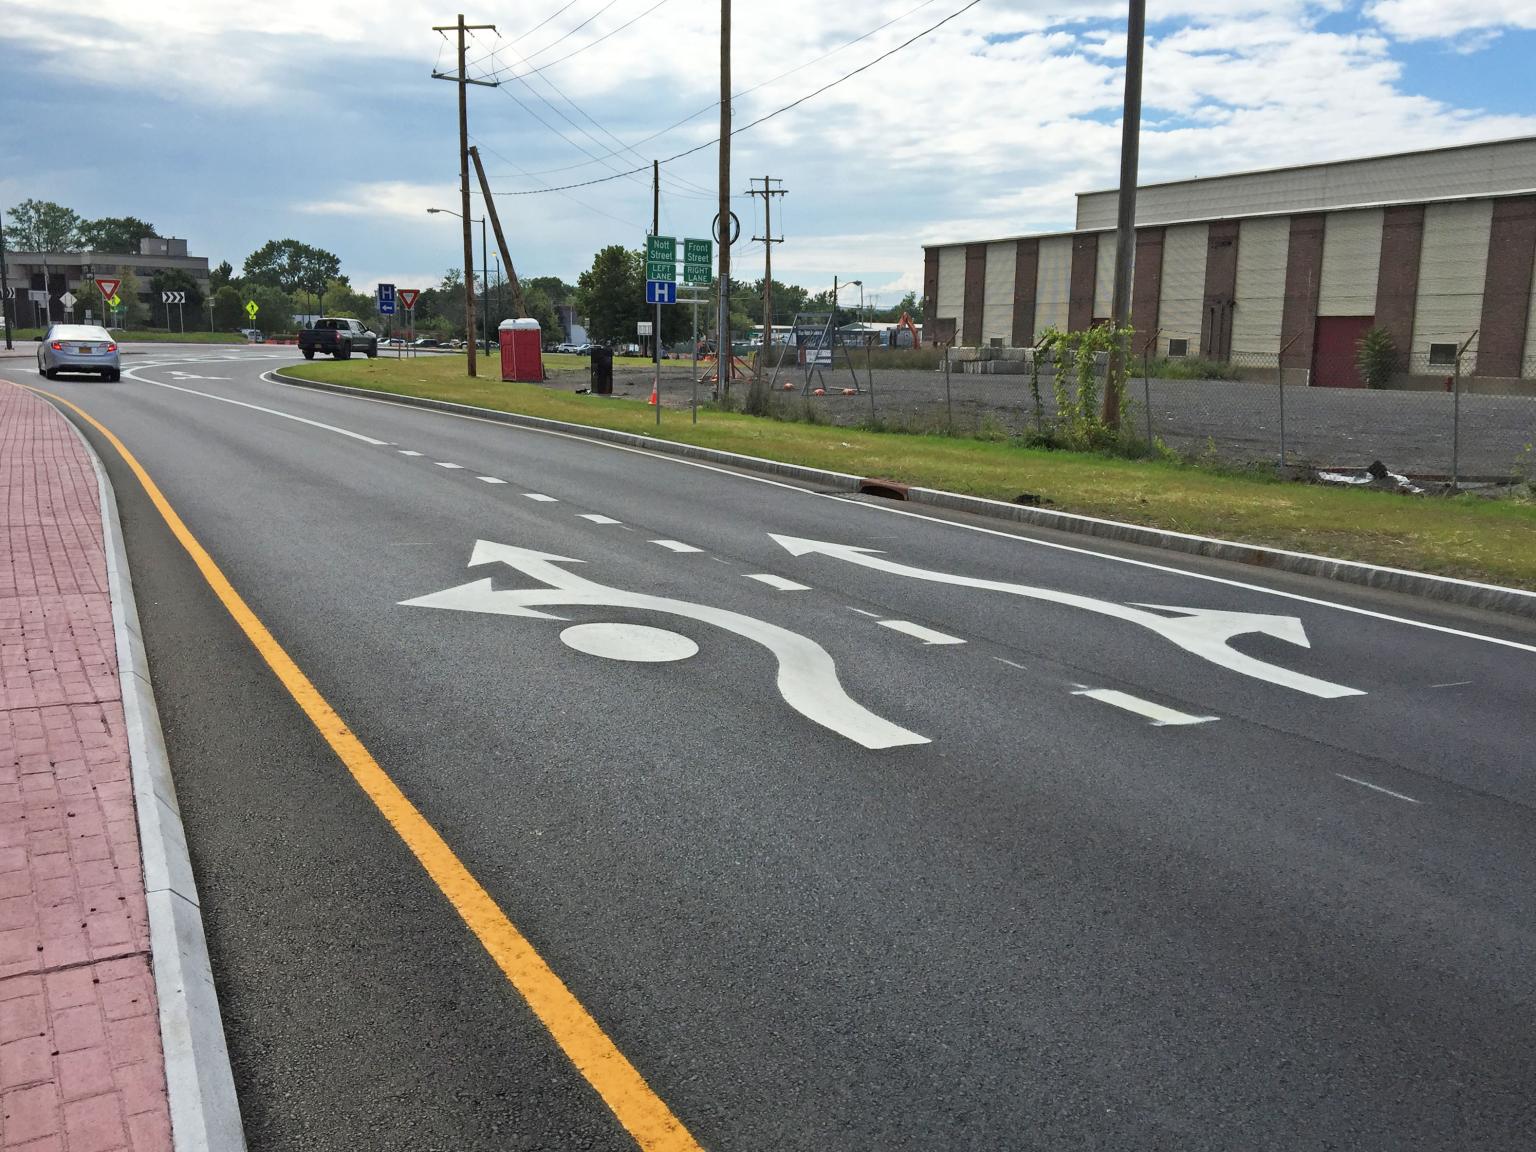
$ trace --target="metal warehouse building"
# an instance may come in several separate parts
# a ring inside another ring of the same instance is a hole
[[[1531,289],[1536,247],[1536,136],[1497,142],[1144,186],[1139,189],[1132,311],[1137,356],[1156,333],[1153,355],[1203,357],[1310,371],[1314,385],[1359,385],[1354,344],[1373,325],[1390,331],[1408,374],[1443,376],[1470,339],[1460,370],[1482,377],[1536,380],[1536,296]],[[1029,346],[1049,327],[1076,331],[1110,316],[1117,191],[1079,193],[1073,232],[925,247],[924,302],[929,338],[967,345]]]

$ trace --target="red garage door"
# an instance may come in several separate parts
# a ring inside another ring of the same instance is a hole
[[[1355,317],[1318,317],[1316,325],[1311,385],[1326,387],[1363,387],[1364,383],[1357,366],[1357,345],[1360,339],[1374,324],[1374,316]]]

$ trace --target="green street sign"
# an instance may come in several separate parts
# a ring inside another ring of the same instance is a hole
[[[676,237],[653,235],[646,238],[646,268],[648,281],[660,281],[675,282],[677,278]]]
[[[684,282],[691,284],[707,284],[712,280],[713,247],[712,240],[684,239]]]

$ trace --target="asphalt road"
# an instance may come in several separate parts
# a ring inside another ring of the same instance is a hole
[[[1229,566],[849,500],[610,446],[263,382],[285,354],[272,350],[159,352],[119,384],[48,384],[118,434],[281,644],[701,1145],[709,1149],[1516,1149],[1536,1146],[1536,708],[1536,629],[1502,618]],[[92,433],[116,483],[156,687],[199,883],[246,1124],[255,1149],[628,1148],[631,1141],[236,629],[114,452]]]

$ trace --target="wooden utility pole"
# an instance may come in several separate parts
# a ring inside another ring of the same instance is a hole
[[[758,179],[752,178],[749,182],[751,186],[748,191],[749,196],[762,196],[764,203],[764,235],[753,237],[754,241],[761,240],[765,247],[765,269],[763,289],[763,321],[764,327],[762,349],[755,378],[760,383],[768,359],[771,353],[773,322],[773,288],[771,254],[773,244],[783,242],[783,238],[774,236],[771,224],[771,207],[774,197],[786,195],[787,189],[773,186],[783,182],[769,176],[761,178],[762,187],[758,188]]]
[[[1145,0],[1129,0],[1128,32],[1114,282],[1112,300],[1112,322],[1117,329],[1124,329],[1130,323],[1135,235],[1135,219],[1139,162],[1139,138],[1142,97],[1143,52],[1145,33]],[[1110,376],[1103,399],[1103,420],[1109,428],[1118,429],[1120,421],[1119,393],[1113,384],[1123,369],[1122,351],[1117,348],[1111,355]]]
[[[716,351],[717,355],[717,386],[722,396],[728,395],[731,367],[730,324],[729,319],[731,224],[730,197],[731,87],[731,0],[721,0],[720,41],[720,90],[718,196],[718,272],[719,290]]]
[[[477,148],[472,146],[467,150],[473,162],[484,199],[486,212],[489,217],[511,288],[514,307],[519,318],[528,316],[525,299],[513,264],[494,201]]]
[[[466,25],[463,14],[458,14],[456,24],[451,26],[434,26],[433,30],[443,32],[453,31],[457,32],[457,74],[451,75],[433,72],[433,78],[450,79],[458,84],[458,115],[461,169],[461,218],[463,230],[466,342],[466,363],[468,377],[477,376],[477,353],[474,335],[476,310],[474,281],[475,277],[470,204],[467,114],[467,85],[472,84],[494,87],[498,86],[495,82],[471,80],[467,77],[466,60],[466,34],[471,31],[485,30],[496,31],[494,25]]]

